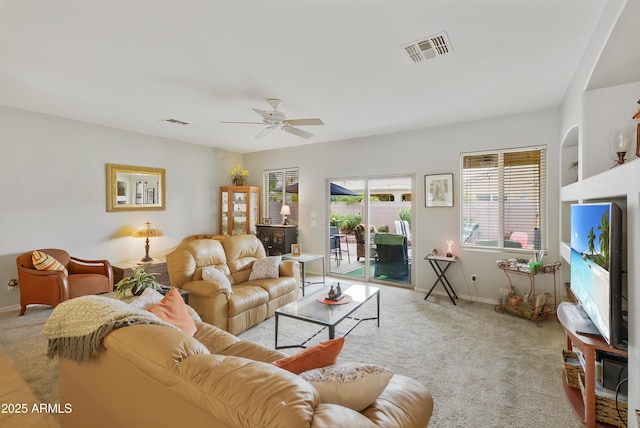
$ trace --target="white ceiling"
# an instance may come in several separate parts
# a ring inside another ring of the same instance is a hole
[[[402,131],[530,111],[559,105],[606,2],[602,0],[311,0],[231,1],[209,0],[113,0],[100,2],[83,0],[0,0],[0,104],[131,131],[232,150],[241,153]],[[250,108],[269,110],[266,98],[280,98],[289,118],[320,117],[326,125],[300,128],[316,134],[309,141],[281,132],[262,139],[253,138],[264,127],[257,125],[224,124],[220,121],[260,121],[260,117]],[[454,53],[419,63],[412,63],[402,45],[446,30]],[[170,117],[191,123],[182,127],[161,122]]]

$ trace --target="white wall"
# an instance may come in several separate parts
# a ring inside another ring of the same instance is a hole
[[[164,236],[151,239],[151,257],[161,258],[186,236],[193,233],[219,233],[219,186],[228,182],[227,175],[232,165],[242,161],[241,155],[206,147],[153,137],[0,106],[0,285],[0,310],[19,303],[19,290],[9,291],[5,285],[12,278],[18,278],[14,260],[18,254],[35,249],[51,247],[66,249],[70,254],[87,259],[107,259],[114,262],[140,259],[144,254],[144,241],[126,236],[128,232],[148,221],[164,232]],[[166,211],[106,213],[106,163],[166,168]]]
[[[299,201],[300,213],[299,240],[305,252],[325,253],[328,230],[328,209],[326,193],[326,178],[332,178],[374,175],[414,174],[416,178],[415,210],[416,222],[412,224],[413,242],[413,261],[416,273],[415,284],[417,289],[428,289],[436,278],[424,258],[434,247],[445,252],[447,239],[456,240],[455,251],[460,257],[461,262],[446,273],[460,296],[478,296],[487,302],[496,302],[499,297],[499,288],[506,286],[506,277],[496,266],[495,260],[511,256],[504,252],[458,249],[457,245],[459,240],[459,156],[461,152],[538,145],[548,145],[548,182],[550,223],[548,230],[550,253],[544,260],[553,261],[559,260],[555,214],[558,210],[558,175],[557,156],[559,144],[559,112],[557,108],[525,114],[410,132],[378,136],[247,154],[244,158],[244,164],[252,173],[252,184],[261,186],[260,177],[263,170],[286,167],[300,167]],[[454,173],[454,208],[424,208],[424,174]],[[542,290],[553,289],[550,277],[540,281]],[[470,273],[478,274],[477,290],[473,290],[469,278]],[[314,210],[317,214],[316,225],[313,229],[311,214]]]

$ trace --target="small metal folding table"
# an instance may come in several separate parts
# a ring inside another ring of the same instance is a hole
[[[427,299],[438,283],[441,283],[443,287],[453,304],[456,305],[454,298],[458,300],[458,296],[450,283],[446,277],[446,272],[452,264],[457,262],[458,258],[457,256],[448,257],[433,255],[431,254],[425,257],[425,260],[428,260],[430,264],[437,276],[436,280],[427,294],[424,299]]]

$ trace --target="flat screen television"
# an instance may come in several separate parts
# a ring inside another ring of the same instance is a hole
[[[571,288],[585,312],[593,322],[602,336],[612,347],[627,349],[627,318],[625,313],[626,305],[623,301],[622,261],[623,255],[623,230],[622,211],[618,205],[612,202],[575,204],[571,205]]]

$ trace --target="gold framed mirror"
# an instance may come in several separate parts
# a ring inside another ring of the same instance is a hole
[[[165,210],[165,169],[148,167],[113,164],[106,164],[106,174],[107,212],[130,211],[144,211]]]

